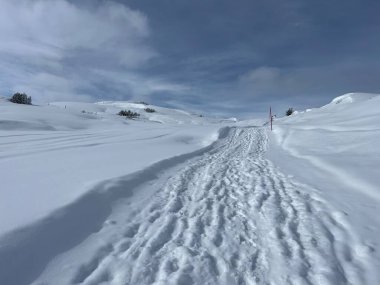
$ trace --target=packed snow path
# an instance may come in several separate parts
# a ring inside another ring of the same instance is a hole
[[[113,210],[99,231],[92,234],[79,245],[54,259],[34,284],[229,284],[369,284],[375,281],[368,276],[374,276],[369,260],[370,250],[363,246],[351,228],[344,213],[336,211],[320,197],[317,190],[298,182],[295,178],[284,175],[265,157],[267,134],[264,128],[232,128],[226,136],[215,143],[211,149],[200,156],[191,159],[162,183],[150,182],[141,187],[135,196],[121,199],[113,206]]]

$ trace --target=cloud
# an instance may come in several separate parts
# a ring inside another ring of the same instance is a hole
[[[92,76],[97,77],[106,81],[107,81],[109,85],[113,85],[117,88],[123,88],[127,85],[130,90],[131,94],[136,100],[138,97],[151,95],[152,93],[157,92],[165,91],[171,93],[176,93],[179,95],[186,91],[190,89],[187,85],[169,82],[158,77],[151,77],[142,75],[129,71],[114,71],[97,69],[92,71]]]
[[[144,48],[142,52],[137,52],[143,39],[149,35],[148,23],[146,17],[139,12],[134,11],[123,5],[112,2],[105,2],[94,9],[79,7],[64,0],[29,0],[17,1],[5,0],[0,3],[0,32],[1,38],[0,51],[10,55],[43,57],[47,59],[62,59],[76,50],[84,50],[88,52],[103,53],[115,52],[120,61],[126,64],[136,62],[136,57],[145,59],[154,54]],[[123,45],[123,49],[117,47]]]
[[[277,89],[281,80],[283,84],[284,79],[279,68],[269,67],[264,66],[251,70],[245,74],[240,77],[239,82],[240,86],[244,88],[249,88],[250,90],[254,90],[255,95],[257,95],[261,92],[262,93],[266,93],[271,92]]]
[[[297,109],[303,109],[311,107],[318,107],[328,103],[333,98],[339,95],[350,92],[365,92],[379,88],[375,78],[380,72],[380,68],[377,60],[370,59],[366,60],[353,58],[327,64],[315,66],[275,67],[264,66],[252,69],[247,72],[240,75],[235,85],[231,85],[231,89],[227,89],[226,93],[237,94],[236,101],[254,105],[255,110],[271,105],[280,110],[283,110],[288,107],[294,107]]]
[[[101,2],[95,6],[79,6],[65,0],[6,0],[0,2],[0,59],[2,63],[0,71],[4,75],[0,83],[0,92],[5,93],[19,91],[26,92],[39,101],[56,100],[77,96],[77,100],[87,100],[97,92],[91,85],[110,79],[99,77],[98,69],[129,76],[158,55],[147,43],[150,33],[147,17],[139,11],[133,10],[124,5],[110,1]]]

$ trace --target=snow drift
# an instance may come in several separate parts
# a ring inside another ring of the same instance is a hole
[[[133,173],[161,160],[193,151],[212,143],[217,138],[218,130],[222,125],[219,119],[208,118],[178,110],[127,102],[116,102],[84,103],[62,102],[41,106],[35,106],[14,104],[2,99],[0,103],[0,131],[1,141],[0,164],[1,185],[0,194],[0,235],[44,217],[56,209],[74,201],[90,190],[97,184],[105,180]],[[139,112],[142,116],[137,120],[129,120],[116,114],[124,108]],[[155,108],[156,113],[148,113],[143,110],[147,107]]]
[[[380,251],[379,247],[380,225],[380,177],[379,173],[380,159],[380,95],[364,93],[349,93],[336,98],[330,103],[320,108],[311,109],[306,112],[300,112],[291,116],[275,120],[270,149],[267,156],[287,174],[295,177],[319,190],[322,196],[329,201],[346,216],[369,248],[376,257],[375,267],[380,268]]]

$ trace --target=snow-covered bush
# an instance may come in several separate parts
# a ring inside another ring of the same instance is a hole
[[[293,114],[294,112],[293,108],[289,108],[286,112],[286,116],[289,116]]]
[[[140,104],[147,106],[148,104],[149,106],[149,104],[143,101],[139,101],[135,103]]]
[[[22,104],[26,104],[30,105],[32,101],[32,100],[31,96],[27,96],[25,93],[21,93],[17,92],[11,97],[9,101],[14,102],[12,103]]]
[[[140,114],[129,110],[121,110],[118,114],[118,115],[127,117],[128,118],[135,118],[140,116]]]
[[[149,113],[153,113],[156,112],[155,109],[151,108],[146,108],[145,111]]]

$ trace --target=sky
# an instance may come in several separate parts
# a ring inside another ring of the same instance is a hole
[[[270,106],[281,116],[290,107],[301,110],[326,104],[335,97],[350,92],[380,92],[380,0],[370,0],[174,0],[0,0],[0,95],[9,96],[15,92],[24,92],[32,96],[34,102],[122,100],[143,101],[163,106],[186,109],[205,114],[245,118],[256,117],[266,113]]]

